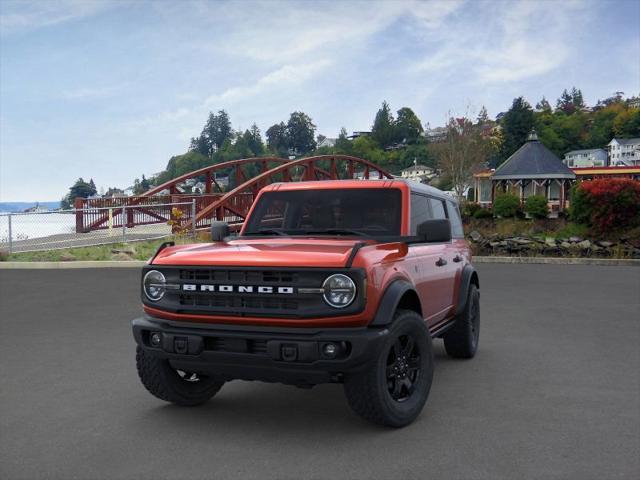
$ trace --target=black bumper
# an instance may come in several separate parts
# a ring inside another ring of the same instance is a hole
[[[205,374],[214,375],[226,380],[238,379],[277,382],[299,385],[309,385],[331,382],[340,382],[345,374],[361,370],[377,358],[381,343],[389,332],[386,328],[330,328],[326,329],[263,327],[228,325],[210,325],[168,321],[146,316],[132,321],[134,339],[148,353],[170,360],[174,368]],[[325,347],[330,344],[334,346],[335,354],[331,355],[325,352]]]

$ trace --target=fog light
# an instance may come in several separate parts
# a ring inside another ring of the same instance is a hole
[[[324,345],[323,350],[324,355],[328,357],[332,358],[336,356],[338,350],[336,345],[332,343],[329,343]]]
[[[150,341],[151,345],[155,347],[159,347],[161,344],[161,337],[160,333],[156,332],[155,332],[150,335]]]

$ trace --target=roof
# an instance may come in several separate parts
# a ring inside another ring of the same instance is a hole
[[[587,167],[573,168],[572,170],[578,175],[591,175],[595,174],[600,175],[614,175],[625,174],[640,175],[640,167],[620,167],[612,166],[610,167]]]
[[[269,184],[262,189],[261,192],[278,191],[288,191],[318,189],[367,188],[403,188],[408,187],[409,191],[421,193],[451,201],[457,201],[443,191],[431,186],[395,177],[394,179],[382,179],[354,180],[347,179],[337,180],[304,181],[296,182],[282,182]]]
[[[614,141],[621,145],[631,145],[640,144],[640,138],[613,138],[610,143]]]
[[[601,148],[597,148],[595,149],[591,149],[573,150],[566,153],[565,152],[565,156],[571,155],[574,154],[579,154],[595,152],[602,152],[606,153],[606,150],[605,150]]]
[[[420,165],[415,165],[402,170],[402,172],[407,172],[419,170],[433,170],[433,168],[425,165],[422,165],[418,164]]]
[[[538,179],[547,178],[560,178],[575,179],[575,174],[558,157],[539,141],[534,131],[527,141],[499,167],[497,168],[492,177],[494,179],[519,179],[534,178]]]

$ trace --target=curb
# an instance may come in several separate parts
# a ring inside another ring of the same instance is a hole
[[[640,259],[614,259],[592,258],[538,257],[515,257],[493,256],[473,256],[472,263],[478,264],[482,263],[503,264],[541,264],[574,265],[617,266],[633,266],[640,267]],[[140,268],[146,264],[146,261],[79,261],[57,262],[22,262],[11,261],[7,262],[0,262],[0,270],[5,269],[71,269],[94,268]]]
[[[594,258],[549,257],[516,257],[494,256],[473,256],[472,263],[492,263],[515,264],[545,264],[568,265],[585,265],[608,266],[633,266],[640,267],[640,259],[616,259]]]
[[[25,262],[10,261],[6,262],[0,262],[0,270],[5,269],[71,269],[94,268],[140,268],[146,264],[146,261],[78,261],[56,262]]]

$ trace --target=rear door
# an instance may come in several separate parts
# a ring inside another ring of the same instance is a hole
[[[444,253],[444,246],[440,244],[412,243],[409,247],[409,254],[406,259],[410,262],[409,268],[414,279],[421,302],[424,316],[429,326],[436,324],[443,317],[447,310],[446,299],[447,295],[446,288],[446,272],[442,269],[437,267],[438,260]],[[429,196],[412,192],[411,197],[410,227],[411,227],[410,235],[416,235],[418,225],[424,221],[433,218]]]
[[[433,276],[433,282],[437,282],[437,289],[440,297],[438,302],[439,306],[438,317],[434,320],[438,321],[447,317],[453,305],[456,282],[456,277],[459,263],[456,257],[456,247],[452,241],[439,244],[433,246],[434,250],[437,254],[437,259],[430,267],[430,271],[426,273]],[[429,200],[432,214],[435,219],[449,219],[452,224],[452,236],[453,234],[453,223],[447,208],[447,202],[440,198],[430,197]]]

